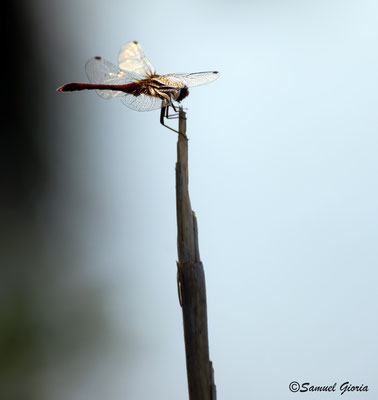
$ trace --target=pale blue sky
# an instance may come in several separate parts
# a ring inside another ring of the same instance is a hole
[[[51,236],[45,247],[77,267],[77,275],[62,278],[79,290],[89,282],[102,289],[111,340],[75,361],[61,361],[49,374],[50,389],[61,399],[185,399],[187,394],[181,312],[177,299],[176,274],[175,176],[176,136],[159,125],[159,112],[138,113],[126,108],[118,99],[106,101],[90,92],[57,94],[53,89],[70,81],[86,81],[84,66],[89,57],[100,55],[115,63],[122,43],[137,39],[159,73],[220,70],[220,79],[210,85],[192,89],[184,103],[188,114],[191,201],[198,218],[200,250],[207,278],[210,351],[214,366],[219,399],[332,399],[340,393],[316,395],[292,393],[287,388],[292,380],[322,385],[347,382],[371,387],[364,399],[378,398],[378,344],[377,289],[378,193],[377,188],[378,110],[378,7],[376,1],[201,1],[184,2],[66,1],[35,1],[32,10],[39,33],[46,74],[51,82],[47,126],[50,136],[51,165],[56,165],[55,195],[48,211]]]

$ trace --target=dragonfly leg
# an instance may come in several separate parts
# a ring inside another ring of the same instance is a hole
[[[172,101],[171,106],[175,112],[175,113],[179,113],[178,112],[174,104],[173,103]]]
[[[178,110],[177,109],[174,105],[173,102],[171,105],[175,112],[176,113],[178,114]],[[185,111],[189,109],[185,107],[181,107],[183,111],[184,110]]]
[[[169,106],[166,106],[161,108],[160,121],[161,124],[165,127],[173,131],[174,132],[182,135],[187,139],[186,135],[172,128],[164,123],[164,118],[171,119],[172,115],[170,117],[169,113],[168,108],[169,110]],[[176,118],[178,117],[173,117]]]
[[[166,111],[165,116],[166,119],[178,119],[179,117],[179,113],[176,109],[173,104],[171,105],[175,112],[174,114],[169,115],[169,106],[166,107]]]

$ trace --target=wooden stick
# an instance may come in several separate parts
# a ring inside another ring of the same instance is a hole
[[[214,382],[214,373],[209,356],[207,317],[206,291],[204,270],[200,258],[198,242],[198,230],[196,217],[191,207],[188,189],[188,141],[186,137],[186,115],[181,107],[179,113],[179,131],[177,147],[176,180],[176,196],[178,239],[178,281],[179,297],[183,313],[183,317],[189,396],[189,400],[216,400],[216,388]]]

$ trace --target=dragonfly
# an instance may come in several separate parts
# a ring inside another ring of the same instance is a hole
[[[154,67],[146,57],[138,41],[130,41],[123,45],[118,56],[118,67],[104,58],[97,56],[89,60],[84,67],[90,83],[68,83],[58,88],[58,92],[66,92],[86,90],[96,90],[97,94],[103,98],[108,99],[120,96],[122,103],[131,109],[138,111],[150,111],[160,109],[160,124],[174,131],[180,133],[164,123],[164,119],[177,118],[177,115],[169,115],[169,107],[173,108],[174,112],[177,113],[178,104],[189,95],[189,88],[210,83],[219,77],[219,71],[211,71],[191,73],[177,73],[162,75],[158,75]]]

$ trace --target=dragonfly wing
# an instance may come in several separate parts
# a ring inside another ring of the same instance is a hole
[[[134,41],[130,41],[123,45],[119,53],[119,66],[122,70],[134,72],[145,77],[155,74],[155,69],[149,60],[145,56],[138,42]]]
[[[116,66],[110,62],[100,57],[94,57],[87,62],[85,68],[86,73],[89,80],[92,83],[121,85],[133,82],[144,78],[139,75],[131,72],[126,71],[122,71]],[[120,91],[106,90],[96,90],[97,94],[104,98],[111,98],[117,96],[123,95],[124,93]]]
[[[121,101],[128,107],[134,110],[139,111],[150,111],[162,108],[164,106],[168,103],[164,101],[157,97],[141,94],[139,96],[135,96],[131,94],[127,94],[121,98]]]
[[[188,88],[192,87],[206,84],[211,82],[215,80],[219,77],[219,72],[215,71],[209,71],[205,72],[202,72],[186,74],[168,74],[161,77],[168,81],[178,82],[182,82]]]

